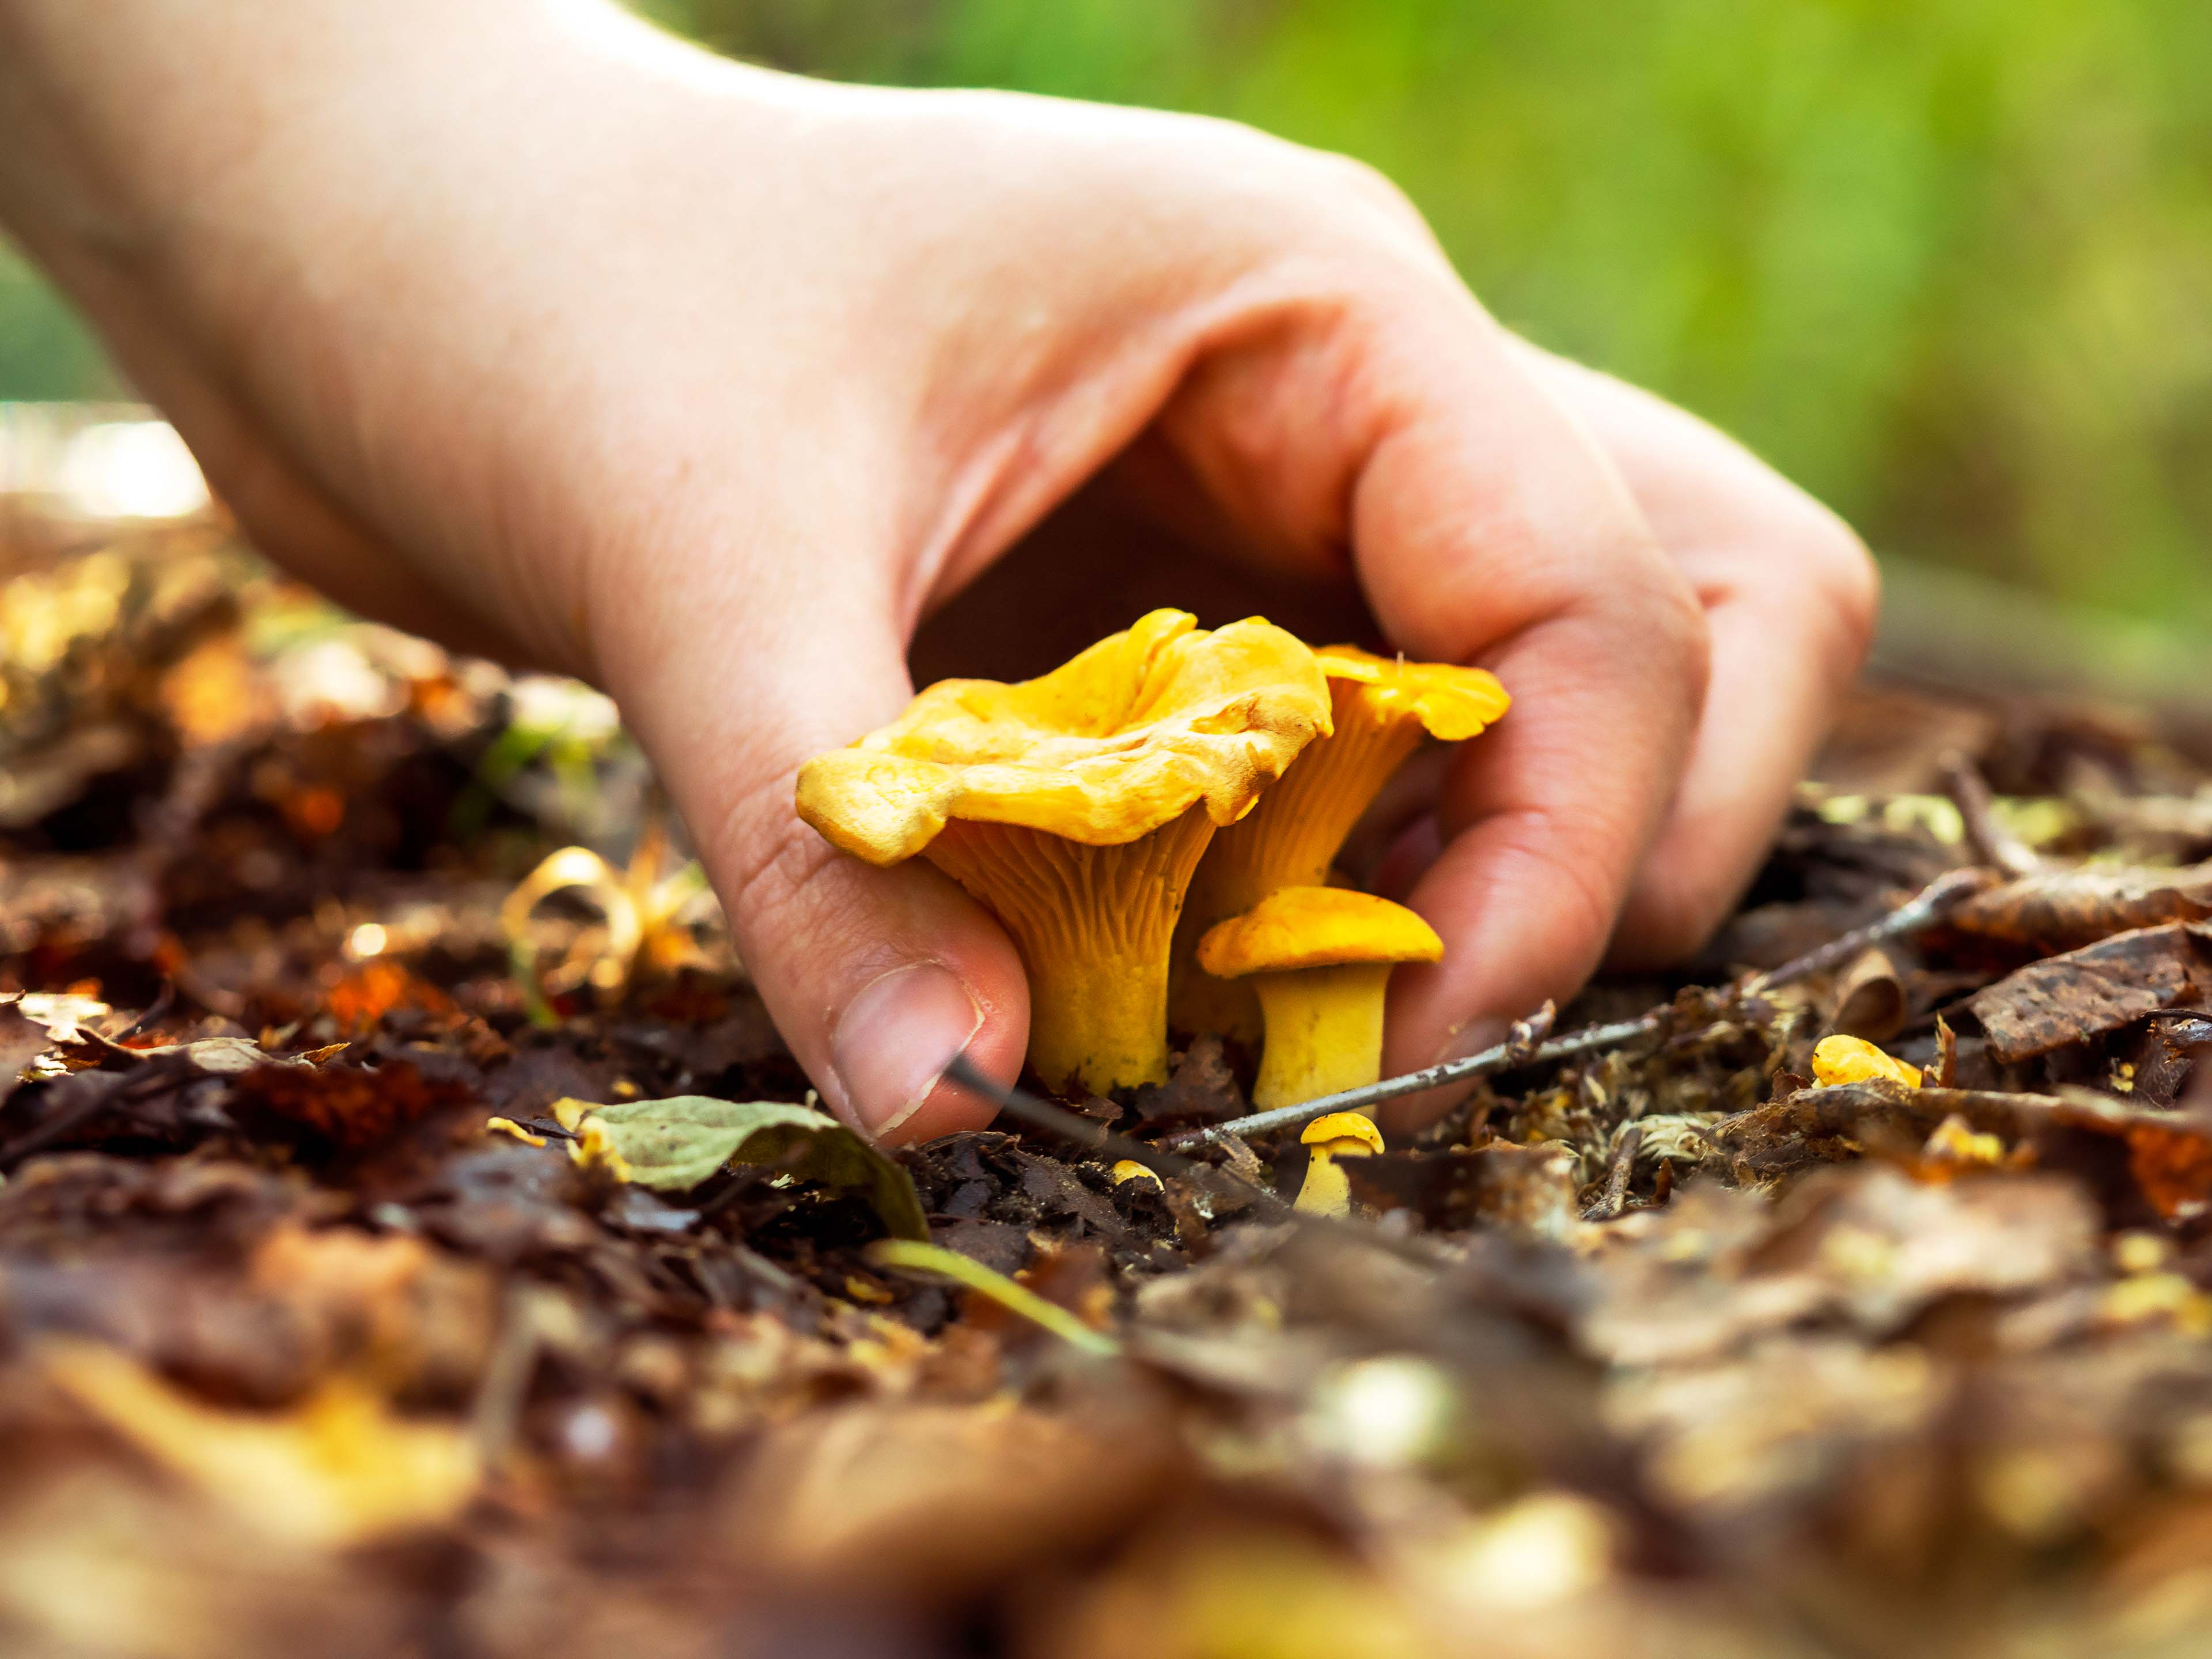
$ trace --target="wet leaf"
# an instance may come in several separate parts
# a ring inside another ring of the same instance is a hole
[[[684,1191],[697,1187],[732,1163],[777,1166],[784,1174],[861,1193],[894,1237],[927,1243],[929,1234],[919,1199],[906,1172],[859,1134],[818,1109],[778,1101],[732,1102],[700,1095],[602,1104],[568,1098],[553,1103],[551,1112],[562,1127],[583,1137],[596,1129],[623,1179],[664,1191]]]

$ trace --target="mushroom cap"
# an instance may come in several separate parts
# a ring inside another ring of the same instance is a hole
[[[1438,960],[1444,946],[1433,928],[1413,911],[1372,895],[1340,888],[1293,887],[1278,890],[1243,915],[1217,924],[1200,939],[1197,951],[1200,966],[1217,977],[1231,979],[1258,973],[1351,964]]]
[[[1322,1115],[1307,1125],[1301,1136],[1301,1143],[1309,1146],[1341,1141],[1357,1142],[1364,1148],[1364,1153],[1379,1155],[1385,1150],[1382,1133],[1373,1121],[1360,1112],[1347,1111]],[[1338,1155],[1355,1155],[1349,1147],[1332,1147]]]
[[[1289,633],[1257,617],[1205,631],[1188,612],[1157,610],[1042,677],[1019,683],[958,679],[939,682],[921,693],[896,722],[807,763],[798,775],[799,814],[839,848],[879,866],[916,854],[953,818],[1018,825],[1091,846],[1117,846],[1139,839],[1200,803],[1217,826],[1235,822],[1311,739],[1331,731],[1328,684],[1311,651]]]
[[[1385,658],[1350,645],[1320,647],[1315,653],[1329,679],[1357,681],[1369,687],[1368,699],[1382,712],[1401,711],[1419,719],[1431,736],[1447,741],[1462,741],[1477,735],[1506,712],[1511,699],[1499,681],[1486,671],[1453,665],[1408,662],[1401,658]]]

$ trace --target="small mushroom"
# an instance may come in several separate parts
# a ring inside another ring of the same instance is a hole
[[[882,866],[921,854],[955,878],[1007,928],[1026,966],[1031,996],[1030,1064],[1048,1089],[1098,1091],[1167,1080],[1165,1012],[1170,947],[1191,873],[1218,826],[1236,822],[1311,739],[1329,731],[1329,692],[1314,654],[1291,635],[1256,617],[1204,631],[1188,613],[1162,609],[1030,682],[948,680],[925,690],[896,722],[802,767],[796,788],[799,815],[842,850]]]
[[[1511,699],[1494,677],[1483,670],[1384,658],[1347,645],[1316,650],[1332,700],[1332,732],[1310,744],[1246,817],[1216,835],[1193,880],[1178,932],[1170,1017],[1178,1031],[1212,1031],[1253,1042],[1260,1036],[1261,1017],[1249,989],[1199,972],[1194,957],[1198,941],[1215,923],[1246,913],[1281,888],[1326,885],[1334,861],[1352,829],[1393,775],[1426,738],[1456,743],[1476,736],[1505,713]]]
[[[1293,1207],[1300,1211],[1343,1218],[1350,1212],[1349,1176],[1334,1161],[1340,1158],[1377,1156],[1385,1149],[1381,1132],[1371,1120],[1358,1112],[1341,1112],[1323,1116],[1307,1125],[1300,1139],[1310,1150],[1309,1165]]]
[[[1263,1111],[1376,1082],[1380,1073],[1385,993],[1392,967],[1400,962],[1438,960],[1443,943],[1430,925],[1413,911],[1374,896],[1332,887],[1291,887],[1274,892],[1246,914],[1218,924],[1201,939],[1197,953],[1203,970],[1221,979],[1250,979],[1264,1016],[1265,1044],[1253,1103]]]
[[[1859,1037],[1838,1034],[1822,1038],[1812,1053],[1812,1066],[1816,1086],[1826,1087],[1870,1081],[1890,1081],[1914,1089],[1923,1086],[1922,1071]]]

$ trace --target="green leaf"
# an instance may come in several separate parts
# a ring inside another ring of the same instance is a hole
[[[917,1194],[907,1172],[861,1136],[822,1111],[805,1106],[775,1102],[732,1102],[698,1095],[603,1104],[568,1098],[555,1103],[551,1111],[562,1126],[583,1137],[582,1146],[603,1150],[620,1178],[661,1191],[684,1191],[699,1185],[731,1164],[781,1165],[792,1176],[862,1192],[890,1232],[898,1237],[927,1242],[928,1231]]]
[[[869,1259],[878,1266],[935,1275],[957,1282],[988,1297],[1084,1352],[1105,1358],[1118,1356],[1122,1347],[1114,1337],[1087,1326],[1077,1316],[985,1265],[933,1243],[912,1242],[902,1238],[880,1241],[869,1248]]]

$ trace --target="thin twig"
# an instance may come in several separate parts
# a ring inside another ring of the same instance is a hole
[[[1598,1222],[1616,1219],[1625,1211],[1635,1163],[1644,1133],[1640,1125],[1630,1125],[1620,1136],[1614,1148],[1605,1192],[1583,1215],[1585,1221]]]
[[[1300,1125],[1319,1116],[1365,1107],[1394,1098],[1526,1065],[1548,1062],[1627,1042],[1657,1030],[1660,1015],[1655,1012],[1636,1019],[1585,1028],[1527,1051],[1510,1040],[1468,1056],[1306,1102],[1180,1133],[1164,1139],[1159,1145],[1174,1150],[1235,1136],[1245,1137]]]
[[[1534,1014],[1523,1019],[1514,1022],[1508,1032],[1506,1042],[1510,1053],[1508,1070],[1529,1063],[1539,1046],[1551,1035],[1558,1012],[1556,1002],[1547,999]]]
[[[1674,1007],[1668,1002],[1634,1019],[1589,1027],[1544,1042],[1531,1050],[1512,1038],[1466,1057],[1297,1104],[1182,1132],[1163,1139],[1160,1146],[1180,1151],[1233,1134],[1247,1137],[1298,1126],[1326,1114],[1362,1109],[1382,1102],[1528,1065],[1556,1061],[1657,1034]],[[1988,869],[1973,868],[1948,872],[1888,915],[1766,973],[1751,975],[1733,983],[1723,994],[1723,1003],[1735,1003],[1840,964],[1872,945],[1922,929],[1994,880]],[[1528,1018],[1531,1024],[1543,1017],[1541,1010]]]
[[[1948,795],[1959,809],[1969,845],[1982,860],[2015,878],[2030,875],[2044,866],[2045,860],[2002,822],[1996,812],[1993,793],[1979,767],[1968,756],[1955,750],[1946,754],[1941,763]]]
[[[1137,1163],[1160,1177],[1188,1175],[1194,1167],[1192,1161],[1159,1146],[1135,1140],[1095,1120],[1084,1117],[1014,1087],[1003,1087],[978,1073],[962,1054],[947,1063],[945,1077],[992,1102],[1002,1113],[1093,1151]]]
[[[1870,946],[1917,932],[1936,921],[1966,899],[1996,884],[1997,878],[1988,867],[1977,866],[1947,872],[1894,911],[1869,925],[1850,932],[1769,972],[1748,975],[1730,988],[1729,999],[1737,1000],[1829,970],[1850,962]]]
[[[1434,1247],[1420,1237],[1396,1239],[1343,1218],[1297,1209],[1267,1186],[1247,1180],[1230,1169],[1199,1164],[1160,1146],[1139,1142],[1015,1087],[1000,1085],[976,1072],[963,1054],[948,1061],[944,1076],[994,1103],[1003,1114],[1076,1142],[1094,1151],[1124,1157],[1147,1168],[1162,1178],[1194,1176],[1205,1170],[1249,1189],[1259,1210],[1271,1219],[1311,1231],[1318,1230],[1341,1242],[1356,1243],[1421,1265],[1435,1266],[1438,1259]]]
[[[168,1010],[175,1000],[176,987],[173,980],[164,979],[152,1004],[121,1030],[105,1039],[112,1044],[119,1046],[157,1022]]]

